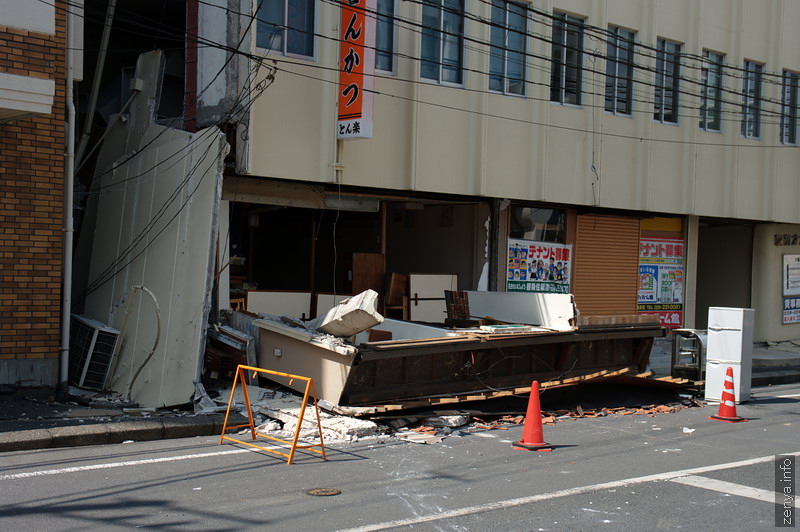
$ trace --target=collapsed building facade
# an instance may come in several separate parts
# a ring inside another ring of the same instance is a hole
[[[579,312],[568,334],[589,333],[590,325],[636,329],[650,342],[662,327],[703,327],[708,306],[755,307],[757,341],[800,337],[800,149],[797,146],[799,37],[779,23],[800,15],[792,2],[770,1],[766,10],[745,3],[725,6],[726,17],[704,8],[714,2],[663,4],[652,1],[622,7],[611,2],[356,2],[361,11],[347,11],[343,2],[281,0],[268,5],[248,0],[186,1],[185,10],[170,13],[188,38],[178,58],[152,51],[127,70],[126,87],[138,95],[120,114],[131,120],[115,120],[94,165],[74,287],[83,296],[76,311],[123,331],[108,382],[143,404],[166,405],[188,401],[204,364],[208,326],[224,321],[260,338],[251,318],[225,317],[242,311],[251,315],[288,315],[303,320],[322,315],[343,299],[370,289],[378,294],[378,311],[388,318],[440,326],[448,316],[444,291],[572,295]],[[482,389],[519,386],[528,377],[570,378],[569,371],[594,372],[639,367],[647,344],[632,343],[582,367],[562,353],[564,346],[542,355],[530,346],[543,341],[534,333],[521,340],[491,339],[498,352],[526,349],[530,367],[501,375]],[[479,335],[449,341],[447,346],[398,346],[399,336],[358,343],[363,362],[407,349],[403,361],[460,352],[452,363],[462,368],[478,345],[452,347],[463,341],[487,341]],[[343,402],[394,401],[401,395],[382,395],[374,373],[410,372],[387,362],[372,369],[372,391],[363,379]],[[404,397],[478,392],[479,379],[462,389],[452,382]],[[180,102],[164,117],[164,100]],[[500,321],[531,324],[514,314]],[[142,17],[146,7],[125,6]],[[402,379],[391,384],[397,389],[409,388]]]

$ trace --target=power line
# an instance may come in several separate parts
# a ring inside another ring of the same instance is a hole
[[[444,109],[472,114],[489,118],[493,118],[526,124],[578,132],[590,134],[591,132],[585,129],[559,125],[512,117],[495,115],[480,111],[442,104],[429,102],[408,97],[372,90],[375,95],[384,96]],[[660,142],[674,144],[685,144],[724,147],[759,148],[796,148],[796,145],[776,145],[704,142],[687,140],[663,139],[603,132],[599,135],[641,141]],[[293,71],[286,68],[281,68],[281,72],[313,80],[331,84],[338,84],[338,82]],[[317,66],[303,65],[312,68],[331,70],[324,67]],[[286,64],[299,65],[292,61]],[[480,93],[486,91],[473,90]]]

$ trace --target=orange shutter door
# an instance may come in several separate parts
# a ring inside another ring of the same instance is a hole
[[[635,218],[601,215],[578,215],[577,220],[573,288],[576,304],[582,317],[636,314],[638,279],[640,220]]]

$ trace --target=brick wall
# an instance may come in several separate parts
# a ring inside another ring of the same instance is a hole
[[[52,115],[0,124],[0,366],[14,360],[32,367],[35,359],[50,359],[57,365],[60,330],[61,268],[63,211],[65,100],[65,55],[66,19],[62,4],[58,2],[56,12],[56,35],[48,35],[0,26],[0,72],[50,79],[57,83]]]

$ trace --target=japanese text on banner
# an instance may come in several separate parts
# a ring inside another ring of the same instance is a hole
[[[337,139],[372,138],[372,119],[375,31],[375,8],[376,0],[346,0],[342,2],[340,36],[338,103]]]

